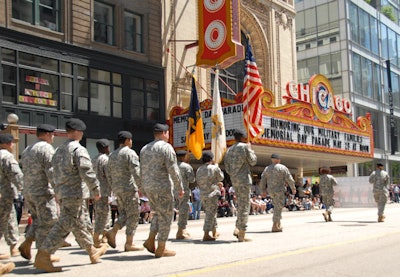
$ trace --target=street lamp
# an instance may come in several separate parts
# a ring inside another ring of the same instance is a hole
[[[7,119],[8,125],[2,124],[0,126],[1,132],[13,134],[14,141],[13,139],[14,145],[12,153],[14,154],[16,160],[18,161],[19,155],[19,127],[18,122],[19,118],[16,114],[12,113],[10,113],[7,117]]]

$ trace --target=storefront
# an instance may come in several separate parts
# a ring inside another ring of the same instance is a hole
[[[1,69],[0,73],[1,89],[0,114],[1,122],[6,123],[7,114],[14,113],[19,117],[20,135],[20,150],[34,140],[34,127],[42,123],[53,124],[59,130],[56,135],[62,136],[66,119],[73,117],[80,117],[88,126],[82,144],[86,145],[91,152],[95,151],[95,140],[104,137],[114,141],[119,130],[128,130],[133,133],[134,149],[138,151],[145,144],[153,138],[151,129],[155,122],[165,121],[164,69],[121,57],[103,53],[92,50],[36,37],[6,29],[0,27],[0,51]],[[56,144],[63,140],[56,138]]]

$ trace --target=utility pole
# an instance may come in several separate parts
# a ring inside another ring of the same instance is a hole
[[[386,60],[386,64],[388,83],[388,94],[389,98],[390,118],[390,127],[391,147],[391,155],[394,155],[397,149],[397,138],[396,127],[396,123],[394,119],[393,99],[392,86],[391,77],[390,60]]]

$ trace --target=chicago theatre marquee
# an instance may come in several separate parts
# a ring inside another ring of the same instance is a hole
[[[287,95],[285,96],[286,104],[278,107],[274,106],[274,94],[270,91],[266,91],[262,97],[263,111],[263,122],[264,132],[262,136],[251,141],[252,146],[258,157],[258,162],[254,172],[260,173],[270,162],[269,158],[272,153],[279,153],[282,157],[282,163],[288,166],[292,173],[301,176],[316,174],[320,166],[330,166],[343,174],[347,172],[350,164],[370,161],[373,157],[373,138],[370,114],[357,118],[355,123],[351,118],[352,107],[350,101],[334,95],[329,81],[324,75],[313,75],[307,84],[297,84],[293,81],[288,83],[286,89]],[[223,109],[227,141],[228,145],[232,145],[234,141],[233,132],[235,128],[245,130],[243,123],[243,106],[240,93],[237,98],[231,101],[223,100]],[[185,148],[185,138],[187,127],[188,108],[174,107],[170,114],[171,133],[173,146],[178,149]],[[211,148],[211,113],[212,101],[208,99],[201,103],[206,149]]]

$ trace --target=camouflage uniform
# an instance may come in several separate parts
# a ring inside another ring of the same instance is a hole
[[[224,179],[223,173],[220,168],[216,165],[208,163],[205,163],[198,168],[196,172],[196,180],[198,185],[199,185],[202,204],[202,207],[204,207],[205,217],[203,228],[203,231],[208,233],[209,231],[213,231],[217,226],[217,222],[216,218],[218,206],[218,199],[220,195],[220,190],[217,183]]]
[[[295,182],[289,171],[287,167],[279,163],[275,164],[273,163],[265,168],[261,176],[260,186],[264,188],[267,183],[267,190],[273,201],[274,208],[273,217],[273,222],[280,224],[282,208],[283,208],[285,200],[286,185],[289,185],[293,192],[295,189]]]
[[[174,200],[173,191],[179,191],[183,190],[182,182],[175,152],[172,146],[168,143],[162,140],[154,140],[142,148],[140,154],[140,162],[142,184],[144,192],[149,199],[149,203],[154,214],[152,221],[151,220],[150,232],[157,234],[158,232],[158,242],[162,241],[165,242],[168,238],[171,226],[173,216]]]
[[[182,180],[183,187],[185,192],[182,198],[179,199],[179,212],[178,227],[185,229],[187,225],[188,218],[189,212],[189,204],[188,204],[190,196],[190,191],[189,184],[195,182],[195,177],[194,172],[192,166],[184,162],[178,162],[178,167],[179,167]],[[178,195],[175,195],[175,198],[178,199]],[[177,194],[177,192],[174,193]]]
[[[60,198],[60,215],[58,220],[51,230],[40,248],[51,254],[55,252],[63,243],[65,238],[69,232],[73,233],[77,241],[82,248],[89,249],[93,246],[93,239],[86,222],[87,212],[86,199],[88,199],[91,192],[95,197],[100,195],[99,183],[93,169],[91,160],[86,148],[81,145],[78,141],[72,140],[68,140],[57,148],[53,157],[52,162],[54,170],[54,188],[56,193]],[[87,185],[81,185],[83,181]]]
[[[139,203],[138,190],[141,186],[139,158],[135,151],[127,146],[121,146],[110,154],[108,163],[109,173],[107,176],[109,183],[117,199],[119,215],[115,224],[118,224],[121,228],[126,226],[126,235],[130,237],[134,235],[139,222]]]
[[[109,157],[106,153],[101,153],[96,156],[93,164],[95,172],[100,184],[100,188],[101,196],[100,200],[94,202],[95,208],[95,223],[94,232],[99,234],[103,233],[110,218],[110,206],[108,202],[108,197],[111,196],[111,187],[107,179],[108,174],[108,163]]]
[[[55,199],[53,187],[50,183],[52,179],[52,166],[51,162],[55,151],[52,145],[44,141],[40,140],[29,146],[23,151],[21,161],[24,174],[24,188],[23,193],[26,205],[31,215],[33,221],[31,227],[26,234],[27,239],[28,238],[36,239],[36,244],[38,248],[40,247],[52,227],[56,222],[58,218],[57,213],[57,207]]]
[[[4,235],[6,241],[8,245],[12,246],[16,244],[19,238],[18,227],[16,212],[14,206],[14,192],[13,185],[15,185],[18,190],[22,190],[23,184],[23,174],[19,166],[12,153],[5,149],[0,149],[0,211],[0,238]]]
[[[249,148],[248,144],[241,142],[237,142],[228,149],[224,159],[225,168],[230,177],[232,184],[237,196],[237,205],[238,203],[237,213],[236,228],[240,230],[246,230],[247,226],[248,218],[250,207],[250,191],[252,184],[252,179],[250,167],[256,165],[257,161],[257,157],[252,149]]]
[[[373,191],[374,197],[378,207],[378,216],[381,217],[384,215],[384,211],[387,200],[389,195],[388,186],[390,183],[390,179],[388,174],[385,170],[381,169],[376,169],[376,170],[372,172],[369,178],[369,183],[373,184]]]
[[[333,186],[337,185],[337,181],[336,180],[332,175],[328,174],[322,174],[320,177],[320,184],[319,182],[320,191],[322,198],[322,202],[324,203],[326,211],[330,213],[332,212],[334,205],[334,191]]]

